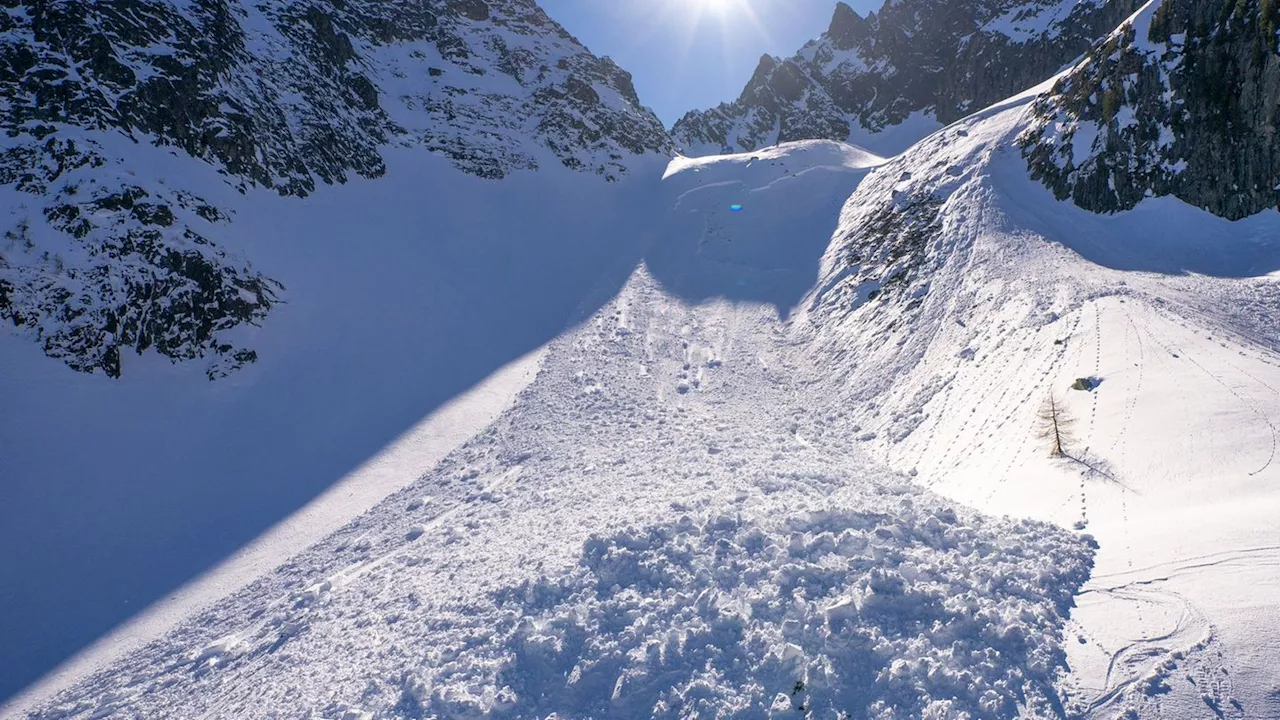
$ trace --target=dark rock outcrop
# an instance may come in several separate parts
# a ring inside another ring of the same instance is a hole
[[[1098,213],[1130,209],[1146,197],[1170,195],[1229,219],[1238,219],[1277,206],[1280,177],[1280,145],[1275,141],[1280,127],[1280,56],[1277,33],[1280,17],[1272,0],[1168,0],[1145,11],[1090,51],[1085,61],[1036,103],[1037,122],[1021,139],[1031,173],[1061,198]]]

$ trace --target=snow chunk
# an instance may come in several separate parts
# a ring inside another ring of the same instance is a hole
[[[883,717],[1014,717],[1023,707],[1051,702],[1053,681],[1063,664],[1062,629],[1073,595],[1090,574],[1092,550],[1085,541],[1037,522],[979,521],[968,527],[949,509],[933,510],[902,502],[891,515],[834,510],[753,521],[722,514],[588,539],[578,565],[566,574],[496,591],[495,609],[458,632],[458,647],[443,651],[449,661],[423,670],[406,691],[427,716],[477,716],[497,712],[523,717],[699,717],[762,716],[772,710]]]

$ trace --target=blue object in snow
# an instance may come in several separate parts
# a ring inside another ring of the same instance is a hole
[[[733,204],[728,208],[733,212],[739,212],[743,210],[743,206],[739,204]]]

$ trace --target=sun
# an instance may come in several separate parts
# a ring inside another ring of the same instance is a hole
[[[732,9],[732,6],[739,4],[739,0],[692,0],[693,4],[700,5],[702,10],[720,14],[728,13]]]
[[[713,20],[723,28],[749,27],[759,31],[764,31],[754,7],[761,0],[665,0],[665,5],[668,10],[675,10],[694,23],[699,23],[705,20]]]
[[[662,38],[677,54],[677,64],[682,65],[688,62],[695,45],[711,43],[720,48],[726,70],[732,66],[731,57],[743,46],[760,47],[774,44],[756,9],[778,0],[634,0],[637,6],[642,4],[649,9],[651,19],[639,25],[637,42],[652,38],[656,33],[669,33]]]
[[[694,21],[713,18],[730,22],[736,18],[755,17],[751,4],[757,0],[665,0],[662,4],[666,12],[674,13]]]
[[[740,11],[749,11],[750,9],[748,0],[688,0],[689,3],[694,6],[695,12],[714,14],[720,16],[727,16]]]

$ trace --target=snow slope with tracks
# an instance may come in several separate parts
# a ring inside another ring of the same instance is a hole
[[[1072,615],[1066,705],[1087,717],[1280,717],[1280,685],[1273,672],[1280,659],[1280,539],[1274,520],[1280,512],[1280,346],[1280,220],[1274,212],[1231,223],[1171,199],[1150,199],[1131,212],[1102,217],[1059,202],[1027,178],[1015,141],[1026,120],[1019,100],[948,127],[885,166],[854,195],[845,211],[844,234],[871,209],[925,193],[941,202],[934,244],[925,253],[927,292],[916,309],[874,300],[852,312],[836,302],[845,257],[836,241],[824,261],[824,282],[801,319],[816,363],[825,355],[845,357],[833,390],[876,421],[865,424],[876,456],[930,488],[986,512],[1036,518],[1090,532],[1100,543],[1095,572]],[[1036,430],[1036,415],[1051,392],[1075,422],[1067,459],[1053,459]],[[1090,379],[1092,391],[1071,390],[1077,379]]]
[[[1280,336],[1280,222],[1270,215],[1230,224],[1172,201],[1149,201],[1130,213],[1101,218],[1062,204],[1027,179],[1013,142],[1026,120],[1017,100],[947,128],[889,162],[834,143],[802,143],[749,155],[674,162],[659,194],[663,204],[641,264],[621,286],[604,284],[577,325],[546,347],[538,377],[492,425],[397,494],[254,584],[192,616],[176,630],[32,708],[33,717],[264,717],[281,714],[328,718],[669,716],[697,712],[702,717],[1280,717],[1275,628],[1280,620],[1280,571],[1274,520],[1280,508],[1280,355],[1272,338]],[[873,246],[870,217],[926,195],[937,205],[909,267],[896,251],[849,271],[849,242]],[[1041,401],[1053,392],[1077,421],[1068,459],[1053,459],[1033,429]],[[1090,392],[1068,389],[1078,377],[1095,381]]]
[[[696,712],[706,717],[859,713],[888,717],[1013,715],[1021,708],[1051,716],[1063,662],[1063,629],[1075,590],[1087,579],[1094,552],[1088,540],[1048,524],[982,517],[869,463],[849,425],[855,421],[814,382],[818,367],[800,365],[785,322],[814,280],[844,199],[880,159],[836,143],[807,143],[755,155],[674,164],[663,186],[667,205],[656,241],[618,293],[585,302],[591,313],[545,350],[537,378],[495,423],[403,490],[275,571],[32,710],[34,717],[261,717],[282,713],[331,718],[666,716]]]

